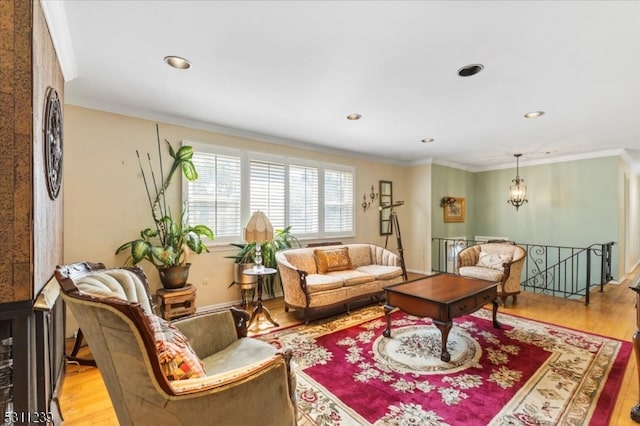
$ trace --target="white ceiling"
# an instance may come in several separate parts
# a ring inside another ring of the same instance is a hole
[[[305,146],[314,145],[322,149],[407,164],[432,161],[477,171],[515,165],[514,153],[522,153],[521,165],[618,152],[630,161],[640,157],[640,1],[144,1],[44,1],[44,6],[67,81],[65,92],[66,103],[245,135],[258,139]],[[190,70],[171,69],[162,61],[167,54],[188,58],[194,64]],[[481,63],[485,70],[473,77],[461,78],[456,73],[463,65]],[[543,109],[545,116],[530,120],[523,118],[524,112]],[[348,121],[345,117],[352,112],[364,115],[360,121]],[[432,144],[420,143],[425,136],[436,139]]]

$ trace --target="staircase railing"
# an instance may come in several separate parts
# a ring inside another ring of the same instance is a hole
[[[584,298],[586,306],[590,303],[590,289],[595,286],[600,286],[600,292],[606,283],[613,280],[611,263],[612,259],[612,249],[615,242],[609,242],[601,244],[593,244],[585,248],[532,244],[517,243],[527,250],[527,256],[523,268],[521,286],[523,290],[567,298]],[[432,269],[437,272],[456,273],[457,253],[465,247],[485,242],[481,241],[462,239],[432,238]]]

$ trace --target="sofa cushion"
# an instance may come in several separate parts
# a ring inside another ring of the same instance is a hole
[[[349,255],[348,247],[341,247],[341,248],[322,250],[314,250],[318,273],[322,274],[328,272],[349,270],[352,269],[351,261]]]
[[[479,254],[479,258],[478,262],[475,266],[488,268],[502,271],[504,268],[503,264],[511,261],[511,255],[490,253],[482,251]]]
[[[402,275],[402,271],[401,267],[395,266],[379,265],[371,265],[361,266],[355,269],[358,271],[367,274],[372,275],[378,280],[386,280],[395,278]]]
[[[311,274],[306,277],[307,289],[308,293],[313,293],[340,288],[344,286],[344,280],[340,277],[334,277],[330,275],[322,274]]]
[[[159,362],[164,373],[169,380],[178,380],[202,377],[206,376],[203,363],[194,352],[186,337],[174,326],[165,320],[155,315],[147,315],[148,324],[154,336]]]
[[[503,272],[498,270],[484,267],[474,266],[469,266],[465,267],[459,267],[459,274],[462,276],[470,277],[479,279],[483,279],[491,281],[496,282],[502,281],[503,276]]]
[[[353,270],[347,270],[341,271],[328,272],[327,275],[336,278],[343,280],[345,286],[350,286],[357,285],[369,282],[375,281],[375,277],[373,275],[364,273],[364,272]]]

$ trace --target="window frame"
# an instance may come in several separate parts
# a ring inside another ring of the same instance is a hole
[[[295,228],[291,231],[299,240],[310,240],[344,238],[355,238],[356,226],[356,171],[355,167],[347,165],[320,161],[296,157],[280,156],[257,151],[232,148],[211,144],[184,140],[181,144],[192,146],[195,153],[202,152],[214,155],[234,156],[240,158],[240,179],[241,183],[240,196],[240,224],[246,224],[252,213],[250,209],[251,202],[250,197],[250,169],[251,161],[270,162],[285,165],[285,187],[284,191],[285,197],[285,226],[290,223],[290,201],[289,197],[290,175],[290,166],[297,166],[314,168],[318,169],[318,232],[312,233],[296,233]],[[352,207],[351,230],[340,232],[325,232],[325,170],[330,170],[351,173],[353,181],[352,190]],[[220,237],[216,236],[209,246],[243,242],[242,229],[239,235]],[[186,179],[182,178],[182,207],[188,203],[188,187],[189,183]]]

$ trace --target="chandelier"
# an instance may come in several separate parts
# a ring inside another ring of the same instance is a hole
[[[519,177],[519,157],[523,154],[514,154],[517,162],[516,177],[512,180],[513,184],[509,188],[509,198],[507,202],[512,205],[518,210],[520,206],[521,206],[529,201],[526,198],[526,185],[522,184],[525,180]]]

